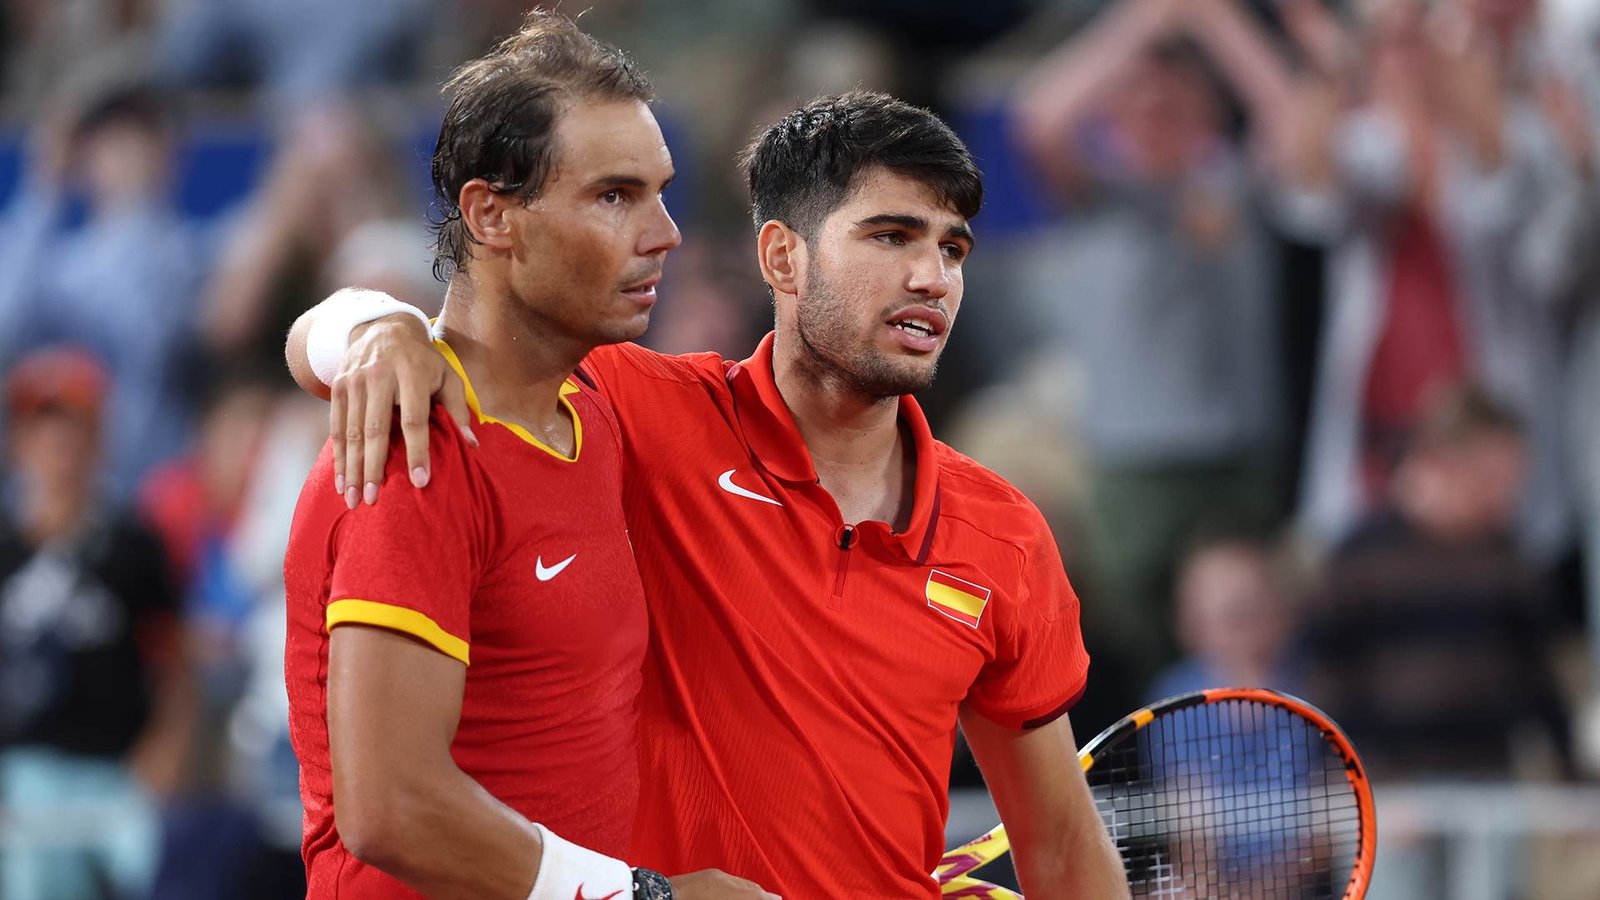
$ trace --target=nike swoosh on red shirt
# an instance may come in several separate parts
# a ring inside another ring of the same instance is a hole
[[[784,506],[780,501],[746,489],[732,482],[732,476],[738,469],[730,469],[719,476],[718,483],[723,490],[731,494],[745,498],[773,505]]]

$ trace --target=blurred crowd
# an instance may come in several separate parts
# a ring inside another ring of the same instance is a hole
[[[1382,783],[1577,781],[1600,776],[1600,405],[1600,134],[1600,0],[882,0],[593,0],[580,24],[632,52],[652,75],[679,174],[668,201],[687,238],[671,259],[649,344],[670,352],[713,349],[740,359],[771,322],[734,155],[752,129],[810,95],[860,86],[887,90],[944,113],[980,156],[989,196],[968,270],[966,310],[925,408],[944,439],[1015,481],[1050,518],[1079,594],[1094,669],[1073,723],[1080,740],[1155,697],[1225,683],[1277,687],[1311,699],[1344,725]],[[326,408],[294,390],[279,360],[286,325],[333,288],[358,283],[435,310],[425,172],[446,73],[514,28],[527,4],[501,0],[10,0],[0,12],[0,362],[6,478],[0,498],[0,897],[284,897],[300,892],[300,812],[282,681],[283,549],[300,484],[326,434]],[[1427,898],[1427,858],[1398,851],[1391,895]],[[1507,850],[1502,897],[1522,896],[1515,854]],[[957,757],[956,783],[976,783],[971,760]]]

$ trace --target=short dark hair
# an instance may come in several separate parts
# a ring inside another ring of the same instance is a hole
[[[1179,554],[1180,565],[1186,565],[1190,561],[1205,554],[1221,550],[1232,550],[1246,552],[1271,560],[1278,551],[1278,540],[1273,527],[1257,516],[1240,512],[1231,512],[1213,515],[1202,520],[1187,533]]]
[[[131,125],[150,134],[165,136],[175,127],[171,98],[153,84],[141,81],[133,81],[108,86],[89,100],[72,123],[72,133],[75,139],[83,140],[108,127],[115,125]]]
[[[877,92],[855,91],[812,100],[758,134],[740,158],[747,172],[754,219],[757,227],[769,220],[778,220],[811,240],[821,222],[849,196],[862,172],[879,166],[923,183],[956,212],[969,220],[980,210],[983,190],[981,174],[966,146],[948,125],[931,112]]]
[[[1480,385],[1468,383],[1445,391],[1426,407],[1412,439],[1414,449],[1423,449],[1458,446],[1481,436],[1524,437],[1525,424],[1512,409],[1492,393]]]
[[[522,27],[487,54],[460,66],[443,87],[449,98],[430,169],[438,210],[432,225],[436,238],[434,272],[442,280],[469,260],[468,244],[476,242],[462,221],[458,199],[463,185],[477,177],[486,180],[496,192],[529,201],[543,188],[557,154],[555,130],[565,106],[574,98],[651,101],[654,93],[645,73],[621,50],[583,33],[571,19],[556,13],[535,9],[526,14]]]

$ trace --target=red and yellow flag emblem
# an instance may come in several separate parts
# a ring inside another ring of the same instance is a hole
[[[991,594],[990,589],[936,570],[932,570],[927,581],[925,592],[929,607],[949,617],[977,629],[982,614]]]

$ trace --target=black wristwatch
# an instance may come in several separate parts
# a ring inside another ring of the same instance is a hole
[[[667,878],[659,872],[643,868],[632,868],[633,884],[632,897],[636,900],[671,900],[674,896],[672,888]]]

